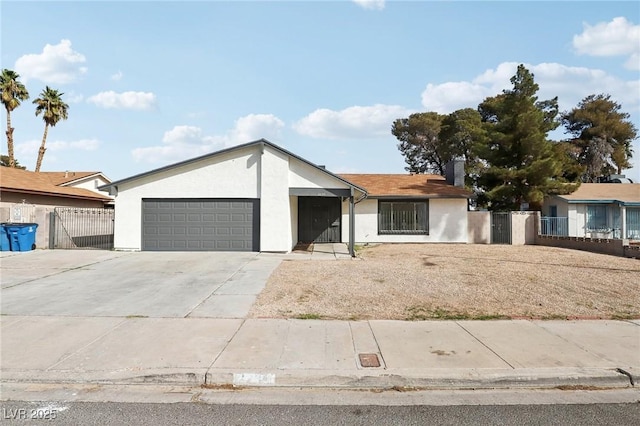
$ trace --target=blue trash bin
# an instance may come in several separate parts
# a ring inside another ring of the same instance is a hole
[[[1,223],[3,224],[0,224],[0,251],[10,251],[11,246],[10,245],[9,237],[6,228],[5,223]]]
[[[36,246],[35,244],[36,230],[39,224],[33,223],[6,223],[4,226],[7,232],[10,245],[11,251],[27,251],[34,250]]]

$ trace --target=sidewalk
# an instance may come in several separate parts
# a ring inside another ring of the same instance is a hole
[[[567,387],[576,389],[637,386],[640,381],[640,321],[530,321],[526,320],[474,321],[428,321],[424,322],[185,318],[21,316],[1,316],[0,321],[2,382],[138,384],[146,383],[221,386],[266,386],[287,387],[464,389],[469,388],[538,388]]]
[[[247,319],[249,308],[280,261],[287,258],[321,260],[350,259],[345,244],[322,244],[286,255],[239,253],[169,253],[86,251],[43,251],[15,253],[2,258],[2,314],[0,318],[0,377],[3,383],[70,383],[207,385],[212,387],[245,386],[351,388],[360,389],[419,388],[432,389],[542,387],[594,388],[639,386],[640,380],[640,321],[539,321],[517,320],[479,321],[358,321]]]

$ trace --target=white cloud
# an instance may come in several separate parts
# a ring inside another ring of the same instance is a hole
[[[114,81],[120,81],[123,77],[123,73],[120,71],[118,71],[118,72],[110,76],[110,79]]]
[[[432,84],[428,84],[422,95],[422,105],[429,111],[433,111],[441,113],[448,113],[458,109],[469,107],[474,107],[483,99],[492,94],[491,89],[476,83],[461,81],[463,82],[449,82],[436,85]]]
[[[237,119],[233,128],[223,135],[213,136],[205,135],[200,127],[185,125],[176,126],[172,129],[165,132],[162,140],[163,145],[132,149],[132,155],[135,161],[153,163],[171,163],[206,154],[227,147],[249,142],[263,138],[274,141],[279,138],[281,130],[284,126],[284,122],[274,115],[268,114],[251,114]]]
[[[319,109],[306,116],[293,125],[294,130],[303,135],[319,138],[331,139],[352,138],[358,139],[384,137],[389,135],[392,123],[398,118],[405,117],[414,112],[401,106],[377,104],[370,106],[354,106],[338,111],[327,109]]]
[[[54,45],[46,44],[41,54],[26,54],[16,60],[15,67],[16,72],[20,74],[24,83],[30,79],[36,79],[48,84],[67,84],[73,82],[80,76],[86,73],[88,69],[83,65],[86,61],[85,56],[77,52],[72,49],[70,40],[64,39],[58,44]]]
[[[101,92],[88,98],[87,101],[101,107],[106,108],[123,109],[146,110],[151,109],[156,102],[156,95],[150,92],[139,92],[129,91],[121,93],[117,93],[113,91],[107,91],[105,92]]]
[[[274,115],[268,114],[250,114],[236,120],[234,128],[228,133],[226,145],[233,145],[262,138],[267,139],[278,139],[282,128],[284,127],[284,122]]]
[[[385,0],[351,0],[356,4],[364,9],[373,10],[383,10],[385,7]]]
[[[53,140],[47,140],[46,145],[46,152],[44,158],[44,164],[45,168],[53,166],[60,162],[68,162],[70,157],[72,157],[74,153],[81,152],[95,151],[100,147],[101,143],[98,139],[82,139],[73,141]],[[32,171],[37,158],[38,149],[41,143],[41,139],[33,139],[23,142],[16,143],[15,148],[16,157],[21,165],[25,166]],[[80,156],[85,156],[88,154],[80,154]]]
[[[573,46],[578,54],[584,54],[592,56],[630,56],[625,65],[628,69],[635,70],[640,70],[640,25],[635,25],[624,17],[617,17],[609,22],[600,22],[593,26],[586,23],[583,25],[584,29],[582,33],[573,37]]]
[[[194,144],[202,142],[204,139],[201,128],[194,126],[180,125],[182,126],[176,126],[172,129],[165,132],[163,137],[162,142],[170,145],[173,144]]]
[[[95,139],[82,139],[75,141],[54,141],[46,144],[48,150],[57,151],[68,150],[70,149],[86,151],[93,151],[97,150],[100,145],[99,140]]]
[[[601,70],[581,67],[573,67],[555,63],[543,63],[535,65],[524,64],[526,68],[534,74],[535,81],[539,86],[538,99],[548,99],[558,96],[560,109],[565,110],[575,107],[579,101],[588,95],[593,94],[606,93],[611,95],[614,100],[622,104],[624,111],[637,110],[640,104],[637,94],[640,88],[640,80],[625,81]],[[434,111],[442,113],[449,113],[455,110],[466,107],[475,108],[487,97],[496,95],[512,87],[510,79],[516,72],[518,63],[514,62],[501,63],[496,69],[489,69],[470,81],[450,82],[439,84],[428,84],[422,95],[422,104],[426,111]]]
[[[100,141],[97,139],[80,139],[82,140],[70,141],[63,141],[59,140],[47,141],[45,146],[47,150],[44,157],[46,157],[48,152],[57,152],[69,150],[94,151],[98,149],[100,145]],[[33,154],[34,158],[41,144],[41,140],[30,140],[16,144],[16,154],[29,156]]]
[[[64,94],[65,96],[65,101],[72,104],[75,103],[79,103],[83,101],[85,97],[81,94],[77,93],[73,91],[71,91]]]

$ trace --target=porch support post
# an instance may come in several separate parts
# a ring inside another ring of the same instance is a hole
[[[355,257],[354,241],[355,239],[355,212],[354,195],[354,191],[353,186],[350,190],[349,205],[349,252],[351,257]]]
[[[626,219],[626,206],[622,204],[620,206],[620,215],[621,233],[620,237],[621,239],[625,239],[627,238],[627,234],[626,230],[627,226]]]

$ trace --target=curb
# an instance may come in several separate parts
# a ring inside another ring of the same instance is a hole
[[[421,389],[495,389],[518,388],[565,388],[569,389],[604,388],[626,388],[633,387],[629,377],[613,369],[564,368],[559,369],[478,370],[474,369],[461,369],[441,371],[437,370],[416,372],[398,371],[363,372],[351,373],[318,370],[288,371],[251,371],[240,373],[236,371],[210,371],[206,373],[205,386],[216,387],[311,387],[315,388],[378,389],[416,390]]]
[[[203,386],[206,373],[206,369],[150,369],[106,371],[39,371],[35,370],[19,371],[15,370],[1,371],[2,383],[39,383],[82,384],[129,385],[146,385],[151,384],[164,385]]]
[[[268,371],[258,370],[239,372],[235,370],[189,370],[171,369],[103,372],[29,371],[2,371],[2,383],[37,383],[125,385],[175,385],[195,387],[200,386],[216,388],[324,388],[361,390],[366,389],[394,389],[400,391],[422,390],[507,389],[542,389],[593,390],[611,388],[631,388],[638,385],[637,377],[618,369],[590,368],[570,368],[546,369],[468,369],[413,371],[391,371],[387,370],[347,372],[320,370],[272,370]]]

